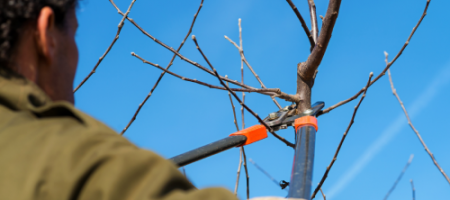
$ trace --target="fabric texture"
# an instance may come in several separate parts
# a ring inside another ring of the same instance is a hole
[[[180,199],[187,200],[233,200],[238,198],[226,189],[218,188],[213,188],[198,190],[178,171],[175,165],[152,152],[140,149],[105,125],[73,107],[69,102],[53,102],[32,82],[22,79],[0,77],[0,200],[176,200]]]

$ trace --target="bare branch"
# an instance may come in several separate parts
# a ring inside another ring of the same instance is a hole
[[[320,191],[322,195],[324,200],[326,200],[326,196],[323,191],[321,187],[320,190]]]
[[[248,173],[247,162],[247,156],[245,155],[245,151],[243,146],[241,147],[242,155],[244,158],[244,165],[247,187],[247,199],[250,199],[250,177]],[[243,91],[242,96],[241,110],[242,118],[242,130],[246,129],[245,128],[244,108],[245,98],[245,94]],[[241,58],[241,81],[243,85],[244,83],[244,64]],[[209,66],[210,64],[211,69],[213,69],[216,74],[217,78],[218,73],[208,61]],[[200,48],[197,43],[197,40],[194,40],[196,45],[198,48],[200,52],[201,52]],[[206,56],[202,53],[202,54],[206,61],[207,60]],[[242,45],[242,40],[241,42],[241,47]],[[237,95],[234,96],[237,97]]]
[[[227,36],[226,35],[224,36],[226,40],[227,39],[230,43],[232,43],[240,52],[241,50],[240,46],[239,46],[232,40]]]
[[[399,176],[394,183],[394,184],[388,192],[385,197],[384,200],[388,200],[387,199],[392,192],[395,188],[398,183],[401,179],[408,167],[411,163],[413,159],[414,155],[412,153],[407,163],[403,169]]]
[[[305,21],[295,5],[292,1],[293,0],[286,0],[287,2],[293,10],[297,17],[299,19],[302,26],[309,40],[311,47],[310,46],[310,51],[312,51],[315,45],[315,42],[312,35],[309,30],[308,26],[307,26]]]
[[[335,23],[337,19],[340,7],[341,0],[330,0],[327,12],[324,20],[320,34],[317,40],[316,45],[302,68],[299,70],[299,74],[305,82],[309,82],[313,77],[315,72],[318,68],[320,64],[327,49],[327,47],[331,38]],[[317,24],[316,16],[314,16],[315,21]],[[310,0],[308,0],[311,5]]]
[[[119,38],[120,33],[123,27],[125,19],[128,15],[130,11],[136,0],[132,0],[132,1],[129,6],[126,13],[123,16],[123,17],[119,23],[117,33],[116,31],[116,35],[111,43],[103,55],[101,56],[96,64],[90,73],[84,79],[74,90],[73,92],[75,93],[92,75],[96,72],[96,70],[100,64],[112,48],[116,42]],[[110,1],[116,8],[118,7],[114,4],[113,0],[110,0]]]
[[[311,24],[312,26],[311,31],[312,29],[311,33],[313,37],[314,42],[317,43],[318,33],[319,33],[318,26],[316,10],[316,8],[314,0],[308,0],[308,2],[310,10]]]
[[[294,102],[299,97],[295,95],[290,95],[282,92],[277,88],[271,88],[259,89],[252,87],[246,87],[244,88],[231,88],[231,90],[235,91],[250,92],[254,92],[266,95],[272,96],[276,96],[285,100]],[[133,52],[132,51],[132,56],[134,56],[142,61],[147,64],[149,64],[159,69],[164,71],[171,75],[181,79],[185,81],[187,81],[195,83],[206,86],[210,88],[225,90],[226,90],[226,88],[213,85],[193,79],[187,78],[179,75],[169,70],[163,68],[159,65],[148,61],[139,56]],[[223,78],[226,79],[228,78]]]
[[[235,186],[234,194],[238,195],[237,194],[237,193],[240,177],[240,173],[243,160],[242,159],[242,148],[240,149],[239,160],[239,164],[237,172],[237,176]],[[229,97],[232,107],[234,119],[234,123],[236,126],[237,131],[239,131],[239,127],[237,121],[236,115],[235,108],[230,92],[228,92]],[[229,86],[228,83],[227,81],[227,86]],[[225,77],[227,77],[226,75]],[[243,94],[245,94],[244,92]]]
[[[149,64],[158,68],[169,74],[185,81],[187,81],[195,83],[206,86],[210,88],[218,89],[223,90],[228,90],[224,87],[221,87],[213,85],[194,79],[187,78],[179,75],[169,70],[165,69],[159,65],[148,61],[144,59],[138,55],[133,52],[132,51],[131,55],[134,56],[142,61],[147,64]],[[254,89],[236,88],[231,88],[232,91],[252,92],[255,92],[268,95],[272,95],[277,94],[282,92],[277,88],[273,89],[272,88],[260,89]]]
[[[249,181],[249,176],[247,164],[247,161],[245,152],[244,147],[241,147],[242,153],[244,160],[244,167],[246,174],[247,194],[247,199],[251,198],[250,197]]]
[[[241,55],[241,83],[244,84],[244,61]],[[245,129],[245,123],[244,112],[244,108],[242,105],[240,109],[241,111],[242,129]],[[237,44],[233,42],[232,42],[238,49],[240,53],[242,45],[242,40],[240,40],[240,46],[237,46]],[[246,103],[245,102],[245,94],[243,91],[242,96],[242,102]],[[240,26],[239,26],[240,38],[242,37],[241,34],[241,30]],[[241,20],[239,18],[239,25]],[[226,36],[225,36],[226,38],[228,37]]]
[[[237,131],[239,131],[239,127],[237,121],[236,115],[235,108],[231,95],[231,94],[232,93],[228,92],[229,97],[233,112],[234,119],[234,123],[236,127]],[[229,86],[228,83],[227,81],[227,86]],[[225,77],[227,77],[226,75]]]
[[[275,179],[267,172],[263,169],[250,158],[249,161],[259,170],[263,173],[274,183],[278,186],[280,186],[280,182],[279,182]]]
[[[395,95],[401,106],[403,110],[408,121],[408,123],[412,129],[416,134],[422,145],[425,149],[425,150],[429,155],[435,165],[447,181],[450,185],[450,180],[446,173],[445,172],[441,167],[436,160],[434,156],[425,143],[422,138],[418,131],[414,126],[412,123],[408,113],[396,90],[394,87],[394,86],[391,75],[390,70],[388,70],[389,79],[391,86],[392,91],[394,95]]]
[[[132,19],[128,17],[126,18],[134,25],[144,34],[162,46],[169,50],[175,54],[183,60],[199,68],[212,75],[214,75],[214,72],[193,61],[190,60],[182,55],[171,47],[163,43],[151,35],[143,29]],[[299,100],[299,96],[297,95],[292,95],[288,94],[281,92],[283,93],[277,94],[274,96],[285,100],[291,102],[298,102]],[[227,78],[220,76],[221,80],[223,80],[233,84],[239,86],[249,89],[256,89],[256,88],[246,85],[242,84],[238,81]],[[123,15],[123,13],[116,6],[116,9],[118,9],[119,14]]]
[[[235,185],[234,194],[237,195],[237,193],[240,177],[241,167],[243,162],[242,157],[242,150],[240,147],[239,160],[239,164],[237,172],[237,176]]]
[[[300,97],[297,93],[296,95],[287,94],[283,92],[279,93],[281,94],[276,94],[275,97],[277,97],[289,102],[298,102],[300,101]]]
[[[370,87],[370,83],[373,76],[373,72],[371,72],[367,83],[365,88],[364,89],[364,93],[361,98],[359,102],[355,108],[350,122],[339,144],[337,149],[331,162],[327,168],[319,184],[315,189],[312,195],[311,199],[313,199],[319,190],[322,186],[328,175],[334,163],[337,159],[337,157],[349,131],[352,126],[353,125],[356,114],[360,106],[366,95],[366,93],[369,87]]]
[[[127,19],[145,35],[160,45],[177,55],[181,59],[190,64],[195,66],[204,71],[214,76],[214,72],[197,63],[193,61],[192,61],[173,49],[174,48],[170,47],[153,36],[147,32],[141,27],[131,18],[127,17]],[[227,78],[220,76],[221,80],[223,80],[235,85],[237,85],[245,88],[249,88],[255,89],[255,88],[242,84],[238,81]],[[118,9],[118,13],[122,15],[124,14],[122,13],[116,6],[116,9]]]
[[[249,174],[247,165],[247,161],[245,151],[243,145],[240,149],[244,158],[244,166],[246,177],[246,185],[247,199],[251,198],[250,197],[249,178]],[[241,112],[242,126],[242,130],[245,129],[245,125],[244,110],[243,104],[245,103],[245,95],[246,95],[243,91],[242,95]],[[244,84],[244,74],[243,65],[243,61],[241,58],[241,83]],[[196,41],[195,39],[195,41],[196,45],[200,51],[201,53],[201,51]],[[202,52],[202,54],[206,60],[207,60],[205,55]],[[208,62],[208,63],[212,69],[213,69],[212,65]],[[242,39],[240,44],[241,46],[242,48]],[[218,73],[214,70],[216,73],[217,76],[218,74]],[[238,96],[236,95],[235,95],[236,97]],[[241,33],[241,28],[240,31]]]
[[[340,7],[341,0],[330,0],[327,12],[324,20],[322,26],[320,33],[315,46],[311,53],[305,62],[300,62],[297,66],[297,90],[296,94],[299,96],[300,100],[296,102],[297,106],[297,113],[302,113],[311,107],[311,94],[312,88],[314,84],[315,79],[315,75],[320,64],[327,49],[329,42],[331,38],[335,23],[337,19]],[[317,20],[315,14],[313,20]]]
[[[192,37],[196,45],[196,47],[199,51],[212,70],[213,70],[215,75],[218,79],[222,86],[224,86],[234,97],[244,108],[254,116],[256,117],[260,124],[264,125],[269,132],[278,139],[285,143],[288,146],[295,148],[295,145],[291,143],[285,139],[274,132],[272,128],[265,123],[259,116],[244,103],[242,101],[236,94],[236,93],[229,88],[223,81],[219,74],[218,73],[209,61],[200,48],[196,39],[194,35]]]
[[[415,189],[414,184],[412,178],[410,181],[412,189],[412,192],[413,200],[415,200]]]
[[[371,85],[373,84],[383,76],[384,76],[386,72],[395,62],[400,56],[403,52],[409,43],[410,41],[417,29],[420,25],[427,13],[427,10],[429,6],[431,0],[427,0],[427,2],[423,13],[421,17],[416,25],[413,29],[407,40],[401,49],[395,57],[386,67],[370,84]],[[328,113],[329,112],[334,109],[347,103],[354,100],[355,99],[365,91],[361,90],[353,96],[346,100],[340,102],[320,112],[317,116]]]
[[[247,60],[244,54],[243,45],[242,34],[241,19],[239,19],[239,24],[238,22],[239,28],[240,42],[240,46],[239,50],[241,57],[241,62],[244,61],[247,66],[251,71],[261,85],[262,88],[266,88],[266,87],[263,83],[260,78],[253,69],[252,67]],[[276,100],[274,96],[271,96],[271,97],[273,101],[280,110],[282,108],[278,102]],[[243,70],[242,65],[241,67],[242,75],[243,75]],[[243,76],[242,78],[242,83],[244,83],[243,80]],[[232,40],[230,39],[229,39],[230,41]]]
[[[122,130],[121,135],[123,135],[131,125],[134,121],[142,108],[147,101],[151,96],[166,72],[167,71],[163,71],[155,83],[151,90],[135,112],[132,118],[124,129]],[[198,15],[202,7],[204,0],[201,0],[201,2],[197,11],[195,14],[187,34],[186,35],[177,50],[177,52],[179,52],[183,46],[186,40],[192,31]],[[173,62],[176,57],[176,54],[174,54],[168,65],[167,65],[165,69],[167,70],[172,66]],[[116,6],[112,0],[111,1],[111,2],[116,9],[120,12],[120,9]],[[126,16],[128,15],[123,15]]]
[[[241,83],[244,84],[244,61],[241,56]],[[244,108],[241,104],[241,109],[240,107],[241,112],[242,128],[243,129],[245,129],[245,121],[244,112]],[[243,91],[242,96],[242,102],[245,103],[245,94]],[[241,46],[242,48],[242,39],[240,44]],[[239,30],[241,34],[241,29],[239,29]],[[240,36],[241,38],[241,35]]]
[[[240,46],[236,46],[238,45],[228,37],[226,35],[225,38],[233,44],[239,51],[241,58],[241,62],[245,62],[245,63],[251,71],[256,78],[260,84],[262,88],[266,88],[266,87],[263,83],[260,78],[256,73],[252,67],[248,62],[244,54],[243,46],[242,45],[243,43],[242,38],[242,34],[241,19],[239,19],[239,24],[240,42]],[[274,96],[271,96],[272,99],[279,109],[281,109],[282,108],[278,102],[276,100]],[[243,67],[241,65],[241,71],[243,71]]]

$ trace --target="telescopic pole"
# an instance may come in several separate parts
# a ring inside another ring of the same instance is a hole
[[[310,126],[303,126],[297,130],[296,134],[296,144],[295,153],[289,186],[288,198],[298,198],[308,200],[310,200],[311,194],[312,178],[314,159],[315,143],[315,139],[316,131],[314,127]]]
[[[316,131],[318,130],[318,125],[316,116],[319,111],[324,107],[324,102],[316,102],[309,110],[305,111],[304,116],[300,117],[295,120],[294,125],[296,132],[296,138],[295,153],[294,157],[293,164],[289,186],[288,198],[295,198],[307,200],[311,200],[311,194],[313,170],[314,163]]]

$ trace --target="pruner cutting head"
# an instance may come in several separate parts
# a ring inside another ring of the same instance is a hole
[[[294,104],[286,107],[276,112],[272,113],[270,113],[268,117],[266,117],[263,121],[275,131],[277,131],[281,129],[285,129],[289,126],[293,126],[296,119],[305,116],[315,116],[321,111],[324,106],[324,102],[319,101],[312,105],[312,107],[304,112],[305,113],[296,114],[295,116],[295,109],[298,107]]]

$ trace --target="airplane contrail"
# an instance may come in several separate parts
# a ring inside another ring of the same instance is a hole
[[[328,193],[328,199],[331,199],[336,196],[345,189],[348,184],[356,177],[373,158],[375,156],[398,134],[403,128],[407,126],[407,121],[402,111],[395,119],[382,133],[366,150],[357,160],[331,188]],[[447,66],[443,68],[423,92],[419,96],[408,109],[408,112],[411,118],[413,118],[419,114],[434,98],[443,87],[450,82],[450,64],[447,64]]]

